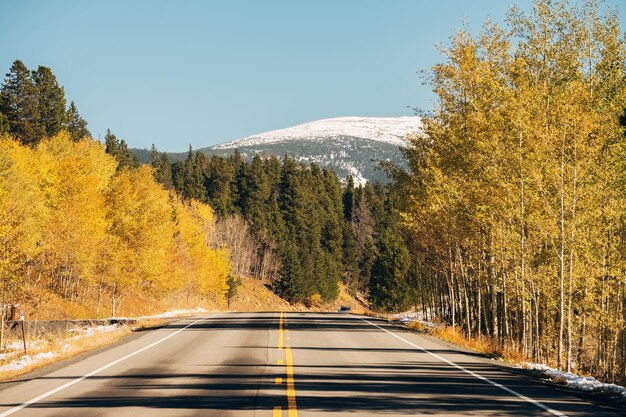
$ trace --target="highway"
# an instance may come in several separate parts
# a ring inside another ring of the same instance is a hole
[[[145,332],[139,337],[37,377],[22,377],[23,383],[0,384],[0,417],[91,417],[258,416],[277,417],[376,416],[526,416],[610,417],[625,415],[619,409],[591,403],[567,390],[540,381],[521,371],[498,366],[476,355],[460,352],[432,338],[405,331],[381,320],[349,314],[268,312],[264,313],[224,313],[184,319],[159,329]]]

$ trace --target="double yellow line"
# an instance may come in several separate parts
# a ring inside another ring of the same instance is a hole
[[[288,417],[298,417],[296,398],[295,384],[294,380],[293,359],[291,348],[287,343],[285,350],[287,382],[288,414]],[[282,352],[284,344],[284,330],[285,322],[284,313],[281,311],[279,318],[278,341],[278,350]],[[273,410],[273,417],[282,417],[282,410],[280,406],[276,406]],[[282,383],[282,378],[276,378],[275,382],[278,384]],[[279,359],[277,364],[282,365],[283,361]]]

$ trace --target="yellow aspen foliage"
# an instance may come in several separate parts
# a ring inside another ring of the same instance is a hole
[[[106,198],[108,210],[106,215],[111,244],[108,257],[112,260],[109,276],[106,280],[111,287],[114,296],[119,293],[123,295],[130,290],[151,290],[164,287],[168,280],[168,256],[171,252],[174,232],[168,193],[154,181],[152,169],[146,165],[135,170],[123,169],[112,180]]]
[[[626,257],[624,208],[626,204],[624,188],[626,137],[619,121],[626,102],[626,46],[614,11],[601,11],[599,1],[576,3],[566,1],[536,0],[531,14],[513,8],[504,31],[488,21],[479,37],[460,30],[453,38],[450,46],[442,50],[445,60],[433,68],[429,81],[439,100],[434,111],[423,116],[423,130],[409,139],[410,145],[406,152],[411,172],[403,181],[405,201],[403,216],[412,233],[427,305],[453,326],[460,326],[467,335],[488,335],[499,344],[511,346],[533,360],[548,362],[568,370],[577,369],[611,381],[626,382]]]
[[[65,131],[40,141],[36,148],[27,147],[10,137],[0,137],[0,302],[23,303],[37,306],[53,295],[76,305],[95,301],[95,313],[110,300],[111,314],[118,314],[127,296],[132,292],[143,298],[174,300],[182,290],[187,297],[204,296],[219,302],[223,300],[230,267],[228,252],[224,249],[211,247],[214,219],[211,207],[192,200],[184,202],[155,181],[153,170],[150,166],[117,170],[117,163],[100,142],[87,138],[74,143]]]
[[[59,289],[67,297],[77,296],[77,287],[81,280],[94,281],[97,256],[105,238],[107,226],[104,193],[115,170],[116,162],[104,150],[100,143],[90,140],[83,140],[74,144],[67,133],[63,132],[57,136],[40,142],[35,152],[40,155],[39,159],[45,182],[44,186],[47,192],[45,203],[49,212],[42,246],[45,252],[45,267],[49,272],[53,287]]]
[[[227,288],[227,279],[230,272],[230,262],[227,250],[222,248],[215,250],[209,247],[209,235],[213,229],[214,219],[212,210],[206,205],[193,200],[189,202],[175,201],[175,216],[179,259],[186,268],[186,277],[184,278],[186,285],[195,287],[200,293],[217,301],[223,301]]]
[[[42,180],[37,156],[33,150],[23,146],[9,137],[1,137],[0,142],[0,289],[1,302],[16,302],[19,295],[18,288],[28,263],[37,257],[41,252],[40,243],[47,216],[47,210],[44,204],[44,195],[40,186]]]

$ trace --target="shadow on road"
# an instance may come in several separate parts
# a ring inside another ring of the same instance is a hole
[[[307,358],[311,366],[296,363],[295,376],[298,409],[335,415],[342,412],[354,415],[450,415],[547,416],[546,412],[520,398],[513,398],[504,391],[414,349],[396,348],[385,346],[333,347],[315,346],[292,347],[296,358]],[[267,346],[247,346],[232,346],[232,359],[227,363],[211,363],[211,352],[207,352],[206,362],[198,365],[198,372],[178,372],[174,369],[130,369],[125,374],[113,376],[97,375],[88,379],[107,380],[107,389],[76,398],[68,398],[32,404],[31,408],[85,409],[85,415],[94,415],[91,410],[136,407],[151,409],[190,410],[190,415],[201,415],[213,409],[223,415],[240,410],[270,410],[277,404],[285,404],[284,386],[274,386],[274,377],[284,377],[285,366],[259,364],[253,359],[249,349],[267,349]],[[497,366],[472,360],[468,355],[465,361],[457,363],[469,370],[513,389],[571,416],[613,416],[624,415],[617,411],[582,403],[567,392]],[[356,317],[333,315],[290,315],[288,323],[291,332],[381,332]],[[272,315],[249,317],[234,314],[198,323],[186,331],[222,331],[235,330],[264,331],[277,329],[277,318]],[[355,359],[350,363],[319,363],[310,359],[329,351],[342,352]],[[441,349],[433,352],[441,355],[462,353],[454,350]],[[170,324],[169,328],[178,328],[184,325]]]

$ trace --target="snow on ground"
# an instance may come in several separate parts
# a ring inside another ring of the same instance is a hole
[[[122,320],[145,319],[167,318],[176,317],[206,313],[209,311],[201,307],[193,309],[182,309],[174,310],[154,315],[147,316],[131,317],[111,317],[107,320]]]
[[[49,351],[47,352],[42,352],[32,355],[23,355],[18,359],[10,362],[4,365],[0,366],[0,372],[7,371],[13,371],[20,370],[32,364],[45,360],[56,357],[57,353]]]
[[[7,371],[14,371],[22,369],[37,362],[43,361],[57,356],[59,353],[52,351],[46,351],[37,353],[30,355],[23,355],[18,358],[11,360],[10,359],[19,356],[23,351],[23,343],[20,339],[7,344],[4,352],[0,354],[0,361],[10,361],[0,366],[0,372]],[[119,324],[87,326],[69,329],[67,332],[75,335],[70,338],[65,340],[72,341],[99,334],[112,332],[120,328]],[[182,309],[170,311],[156,315],[139,317],[140,319],[165,318],[205,313],[209,311],[203,308],[198,308],[194,309]],[[30,340],[26,342],[29,351],[45,349],[49,349],[49,344],[44,340]],[[67,351],[72,349],[71,345],[67,343],[63,345],[62,351]],[[124,319],[119,317],[115,319]]]
[[[424,325],[424,326],[433,328],[439,326],[432,322],[425,320],[423,312],[419,311],[408,311],[404,312],[395,314],[389,316],[390,319],[398,320],[403,323],[407,324],[411,322],[417,322]]]
[[[80,328],[69,329],[67,333],[76,333],[78,334],[71,339],[76,340],[82,338],[95,335],[96,334],[106,333],[114,331],[120,328],[118,324],[113,324],[111,325],[85,326]]]
[[[622,397],[626,398],[626,388],[615,384],[609,384],[601,382],[592,377],[579,376],[569,372],[565,372],[548,366],[544,364],[531,363],[525,362],[520,367],[541,372],[555,382],[560,383],[570,388],[588,392],[597,392],[621,395]]]

